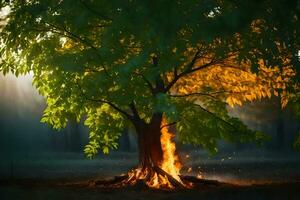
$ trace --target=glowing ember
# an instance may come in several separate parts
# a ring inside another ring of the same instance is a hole
[[[195,176],[199,179],[203,179],[203,176],[201,172],[198,172],[197,176]]]

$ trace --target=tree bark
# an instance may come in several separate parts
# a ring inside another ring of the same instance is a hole
[[[161,163],[163,159],[163,153],[160,140],[161,132],[160,128],[161,124],[162,116],[159,114],[154,114],[150,123],[141,122],[141,121],[135,125],[138,137],[139,159],[139,167],[143,170],[154,168],[156,166],[160,166]]]

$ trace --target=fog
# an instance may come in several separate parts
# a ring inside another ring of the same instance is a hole
[[[253,144],[228,144],[220,141],[219,146],[220,151],[216,155],[212,155],[200,148],[178,143],[177,147],[183,166],[181,173],[185,175],[191,175],[242,186],[240,188],[227,190],[220,188],[213,189],[211,192],[204,190],[186,193],[174,193],[170,194],[150,191],[122,190],[115,193],[98,191],[92,189],[82,188],[55,187],[49,186],[49,181],[54,181],[60,183],[60,181],[76,181],[101,179],[123,174],[137,165],[138,161],[136,138],[134,133],[127,129],[119,140],[120,145],[118,150],[112,152],[108,155],[99,154],[96,158],[91,160],[86,158],[83,153],[84,146],[88,141],[88,130],[83,125],[70,122],[65,129],[58,132],[47,125],[40,122],[45,104],[43,97],[39,96],[32,84],[32,75],[21,76],[17,78],[9,73],[7,76],[0,75],[0,157],[0,193],[1,199],[96,199],[102,198],[111,199],[133,198],[138,199],[163,199],[167,198],[182,199],[215,199],[270,199],[283,199],[287,198],[294,199],[298,197],[297,185],[291,184],[300,180],[300,152],[291,148],[293,140],[300,127],[298,121],[294,119],[288,110],[280,111],[277,99],[247,104],[230,110],[231,115],[239,117],[251,128],[261,130],[272,136],[272,140],[259,148]],[[283,183],[288,181],[289,185],[277,186],[254,186],[269,183]],[[38,186],[28,187],[29,186],[38,181]],[[23,183],[27,187],[20,187]],[[250,189],[243,189],[246,185]]]
[[[11,74],[4,76],[0,74],[0,91],[1,97],[0,102],[0,150],[2,158],[0,165],[0,178],[63,178],[104,177],[125,172],[137,164],[137,147],[134,132],[124,130],[124,134],[120,139],[120,148],[109,155],[100,154],[93,160],[87,159],[83,153],[84,146],[88,141],[88,130],[83,125],[72,122],[68,124],[67,128],[59,132],[54,130],[49,126],[40,122],[45,104],[43,97],[39,96],[36,90],[31,84],[32,75],[16,77]],[[249,127],[263,131],[272,136],[273,139],[261,147],[257,147],[253,144],[228,144],[220,141],[218,154],[212,155],[200,148],[187,145],[178,144],[178,150],[184,164],[183,172],[187,174],[196,175],[200,174],[211,179],[219,179],[231,181],[267,180],[274,177],[274,173],[279,173],[277,179],[291,179],[295,174],[299,174],[300,153],[291,148],[293,140],[300,126],[298,121],[294,119],[288,110],[280,111],[278,100],[272,99],[267,101],[257,102],[230,109],[230,113],[234,116],[240,117]],[[259,171],[257,176],[257,166],[264,170]],[[253,166],[250,171],[248,166]]]

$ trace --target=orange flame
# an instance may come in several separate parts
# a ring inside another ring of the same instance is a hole
[[[170,132],[168,128],[166,127],[167,123],[166,119],[164,117],[161,124],[161,127],[163,127],[161,131],[161,145],[163,153],[163,160],[161,164],[160,168],[166,172],[181,184],[185,187],[191,187],[191,185],[187,185],[183,183],[180,177],[180,171],[182,166],[180,162],[179,158],[176,153],[176,146],[174,140],[173,142],[174,134]],[[167,188],[171,189],[174,188],[167,176],[163,176],[159,174],[159,176],[156,172],[155,174],[152,178],[148,184],[149,187],[158,188]]]
[[[180,177],[180,171],[182,167],[181,163],[177,154],[176,153],[176,145],[174,141],[173,142],[174,134],[170,132],[166,125],[167,125],[167,121],[164,117],[161,124],[161,127],[163,127],[161,131],[161,145],[163,153],[163,160],[160,167],[163,170],[171,176],[176,180],[184,187],[188,188],[192,188],[193,184],[191,183],[183,182]],[[174,187],[170,181],[167,176],[163,176],[160,174],[155,173],[151,180],[146,184],[150,187],[155,188],[162,188],[173,189]]]
[[[179,178],[181,168],[182,166],[177,155],[176,154],[176,148],[174,140],[173,142],[174,134],[170,133],[168,128],[167,127],[163,127],[165,128],[162,128],[161,142],[163,153],[163,161],[161,165],[161,168],[173,177],[173,178],[182,183],[180,177]],[[165,119],[163,119],[162,124],[162,126],[165,126],[167,123]]]
[[[179,159],[178,155],[176,153],[176,148],[174,140],[173,142],[174,134],[169,131],[169,130],[166,126],[167,122],[164,117],[160,126],[162,127],[160,140],[163,153],[163,161],[159,167],[169,175],[169,176],[158,173],[157,172],[153,173],[148,169],[142,171],[140,168],[134,170],[128,173],[129,178],[127,179],[126,183],[133,185],[139,180],[147,178],[150,173],[151,175],[150,179],[145,182],[149,187],[154,188],[172,189],[175,187],[172,183],[168,178],[170,175],[174,179],[180,184],[184,187],[191,188],[193,184],[189,183],[183,183],[180,177],[180,171],[182,166]]]

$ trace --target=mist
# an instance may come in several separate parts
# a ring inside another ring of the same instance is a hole
[[[48,125],[40,122],[45,106],[45,99],[40,96],[32,85],[32,74],[16,77],[12,73],[5,76],[0,75],[0,91],[1,97],[0,112],[0,151],[2,156],[6,158],[8,162],[1,163],[5,170],[0,173],[4,176],[36,177],[58,177],[62,176],[70,178],[70,174],[62,173],[67,168],[72,175],[76,177],[98,175],[102,173],[107,174],[106,170],[110,168],[109,163],[117,164],[118,168],[111,170],[109,174],[115,174],[125,172],[137,163],[137,150],[136,137],[133,130],[125,130],[119,142],[119,148],[108,155],[99,154],[94,160],[87,159],[83,153],[84,146],[88,143],[88,130],[82,123],[69,122],[66,128],[60,131],[54,130]],[[251,103],[241,107],[229,108],[231,115],[241,118],[250,128],[263,131],[273,138],[258,148],[255,144],[231,144],[223,141],[219,141],[219,151],[215,156],[198,147],[178,143],[178,151],[184,164],[183,172],[192,175],[205,175],[212,179],[237,180],[253,178],[256,172],[243,173],[240,169],[247,166],[247,164],[256,162],[261,163],[268,162],[271,166],[274,162],[279,162],[283,159],[290,159],[291,163],[298,162],[299,153],[292,148],[293,140],[300,126],[298,121],[294,118],[289,110],[281,111],[278,99],[273,99]],[[38,160],[42,166],[47,166],[48,172],[38,165],[33,164]],[[35,168],[34,172],[25,168],[24,164]],[[264,173],[270,178],[273,174]],[[82,168],[89,166],[89,171]],[[294,167],[289,174],[294,174]],[[287,178],[285,173],[282,178]],[[57,168],[57,162],[61,167]]]

